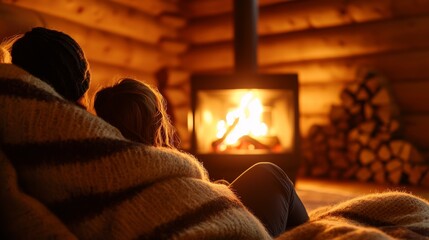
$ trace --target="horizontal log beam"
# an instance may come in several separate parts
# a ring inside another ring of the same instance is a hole
[[[257,29],[259,36],[314,29],[337,26],[402,17],[429,13],[429,0],[411,0],[407,1],[399,0],[380,0],[376,1],[360,0],[351,1],[335,0],[320,0],[316,2],[300,1],[281,2],[277,4],[269,5],[260,8],[259,13],[258,29]],[[196,44],[210,43],[229,40],[233,39],[233,21],[231,13],[218,15],[196,19],[190,22],[186,28],[182,30],[182,36],[190,42]],[[208,2],[206,1],[198,1],[202,4]]]
[[[162,24],[157,18],[136,10],[113,2],[102,0],[91,0],[93,1],[79,0],[70,1],[66,0],[40,0],[36,2],[29,0],[3,0],[3,3],[10,4],[37,11],[81,24],[85,26],[124,36],[141,41],[149,43],[157,43],[162,37],[177,37],[177,32],[175,29]]]
[[[167,88],[175,88],[189,85],[190,73],[181,69],[166,69],[167,79]]]
[[[424,81],[408,81],[391,84],[392,93],[394,100],[400,108],[401,113],[406,114],[423,114],[421,113],[429,114],[429,82],[427,79]],[[427,122],[427,123],[429,127],[429,122]]]
[[[189,131],[186,125],[182,125],[178,124],[180,125],[175,126],[180,139],[180,149],[182,149],[188,151],[188,152],[191,151],[191,139]]]
[[[300,62],[289,63],[270,65],[260,67],[260,72],[271,73],[298,73],[300,84],[308,83],[350,82],[354,80],[357,72],[366,69],[376,70],[381,72],[393,82],[402,81],[405,79],[429,79],[429,62],[426,60],[429,59],[429,49],[419,49],[417,50],[375,54],[353,57],[319,60],[312,60]]]
[[[188,45],[186,42],[180,41],[176,39],[162,39],[158,44],[164,52],[170,53],[176,55],[185,53],[188,49]]]
[[[401,51],[414,49],[429,48],[429,31],[427,27],[429,24],[429,16],[417,17],[387,21],[366,23],[362,24],[315,30],[260,38],[258,51],[259,61],[259,66],[280,63],[327,59],[332,58],[348,57],[385,52]],[[182,63],[185,69],[195,72],[199,72],[225,68],[232,68],[233,64],[233,50],[231,42],[220,43],[200,46],[191,48],[182,58]]]
[[[176,56],[165,52],[157,45],[145,43],[95,29],[86,27],[63,19],[44,14],[40,14],[46,27],[64,32],[68,34],[78,42],[84,50],[88,59],[116,66],[135,69],[139,71],[154,72],[165,66],[175,66],[179,63]]]
[[[166,12],[170,13],[174,13],[179,12],[179,5],[170,1],[162,0],[143,0],[145,1],[139,0],[109,0],[131,8],[136,9],[150,15],[156,16],[161,15],[161,14]]]
[[[183,12],[187,18],[195,18],[200,17],[220,14],[224,13],[231,12],[233,7],[231,0],[186,0],[188,1],[183,1],[182,6]],[[258,2],[259,6],[263,6],[277,3],[281,2],[285,2],[285,0],[259,0]]]
[[[343,88],[343,84],[334,83],[332,84],[309,84],[299,86],[299,106],[300,114],[328,114],[330,109],[333,104],[340,104],[340,93]]]
[[[169,101],[171,105],[175,108],[178,106],[191,106],[190,101],[190,96],[189,92],[185,91],[182,89],[166,89],[164,92],[165,98]]]
[[[187,22],[186,19],[178,14],[170,13],[167,13],[160,15],[158,18],[164,25],[172,27],[176,29],[180,29],[186,26]]]
[[[427,151],[429,150],[429,114],[418,114],[414,115],[407,115],[403,116],[403,127],[404,125],[403,134],[404,138],[417,146],[417,147]]]
[[[95,93],[95,92],[104,87],[110,86],[117,82],[119,79],[127,77],[142,81],[149,84],[156,86],[156,80],[154,74],[149,72],[139,71],[121,67],[106,64],[95,61],[90,61],[91,80],[89,92],[88,91],[91,100]]]
[[[38,13],[28,10],[13,6],[2,4],[0,4],[0,42],[2,42],[7,38],[11,37],[11,36],[24,33],[30,30],[34,27],[39,26],[43,26],[43,21]]]

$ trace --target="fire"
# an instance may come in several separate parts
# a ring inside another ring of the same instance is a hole
[[[217,124],[217,128],[218,150],[225,150],[228,146],[232,146],[238,144],[239,140],[245,136],[248,136],[253,139],[268,135],[268,129],[267,124],[262,121],[263,106],[259,98],[252,92],[248,92],[242,97],[238,107],[228,112],[225,120],[220,120]]]

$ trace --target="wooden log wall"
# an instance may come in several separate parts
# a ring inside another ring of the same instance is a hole
[[[271,73],[298,72],[300,84],[300,114],[302,135],[306,136],[309,128],[315,123],[324,124],[329,122],[328,114],[332,105],[340,103],[339,94],[344,84],[354,80],[358,71],[366,68],[381,71],[392,83],[392,91],[403,117],[404,136],[425,153],[429,153],[429,109],[428,101],[429,79],[429,28],[429,0],[349,0],[306,0],[298,1],[276,0],[259,0],[259,17],[258,26],[259,42],[258,57],[259,71]],[[165,95],[170,101],[176,126],[182,138],[182,147],[186,149],[190,146],[187,117],[190,108],[189,89],[189,76],[193,73],[225,71],[233,70],[232,0],[226,0],[77,0],[2,0],[0,4],[0,16],[1,38],[5,37],[4,33],[21,33],[35,26],[43,26],[67,32],[81,44],[91,64],[93,79],[91,93],[101,86],[108,85],[120,77],[131,76],[156,85],[160,76],[164,76]]]
[[[187,23],[179,11],[177,0],[93,0],[89,1],[85,0],[1,0],[0,9],[2,21],[7,28],[2,28],[0,37],[3,39],[9,35],[23,33],[36,26],[41,26],[65,32],[75,39],[82,47],[90,63],[92,78],[90,90],[91,96],[98,88],[112,84],[121,77],[132,77],[153,85],[157,85],[156,74],[160,69],[167,67],[174,67],[179,65],[178,54],[187,50],[187,45],[178,39],[179,30]]]
[[[258,42],[258,63],[260,72],[279,73],[298,72],[300,84],[300,115],[301,133],[305,137],[310,127],[315,123],[324,124],[329,122],[328,114],[331,106],[340,103],[339,93],[345,84],[356,79],[357,72],[363,69],[372,69],[382,72],[392,83],[392,93],[401,111],[404,127],[404,139],[413,143],[424,153],[429,153],[429,92],[429,29],[429,0],[355,0],[351,1],[337,0],[305,0],[301,1],[259,0]],[[185,72],[192,73],[227,71],[233,70],[233,42],[232,1],[222,0],[188,0],[182,2],[181,8],[189,23],[181,30],[181,38],[188,42],[189,48],[181,57],[181,66]]]

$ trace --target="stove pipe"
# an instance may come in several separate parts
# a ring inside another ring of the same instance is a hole
[[[257,31],[258,7],[257,0],[234,0],[234,55],[235,71],[240,74],[253,74],[257,73],[257,42],[258,38]]]

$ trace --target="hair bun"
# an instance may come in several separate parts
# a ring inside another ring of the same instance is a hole
[[[26,33],[13,44],[11,52],[12,59],[12,63],[20,67],[49,84],[61,95],[66,99],[73,101],[79,100],[89,88],[90,78],[89,65],[82,50],[76,41],[66,34],[61,32],[40,27],[37,27]]]

